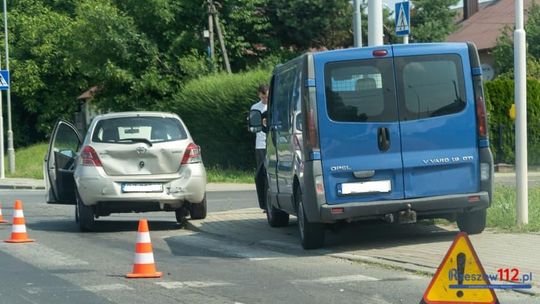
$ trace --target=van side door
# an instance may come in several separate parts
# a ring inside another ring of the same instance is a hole
[[[301,61],[295,61],[291,67],[285,69],[280,79],[280,83],[281,89],[276,97],[277,110],[276,117],[279,121],[276,128],[277,150],[277,179],[279,195],[278,196],[279,207],[292,213],[294,212],[293,191],[295,156],[297,143],[294,138],[295,128],[294,124],[295,108],[301,93]]]

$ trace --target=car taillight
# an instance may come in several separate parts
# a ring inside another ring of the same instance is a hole
[[[87,166],[102,166],[102,164],[96,152],[93,147],[89,146],[85,146],[82,150],[80,155],[82,163],[82,165]]]
[[[193,144],[195,143],[190,143],[187,147],[183,156],[181,163],[181,165],[187,164],[198,163],[202,161],[201,151],[200,146]]]

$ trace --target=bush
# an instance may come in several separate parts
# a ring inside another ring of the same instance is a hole
[[[248,132],[246,119],[251,105],[258,101],[257,88],[262,83],[268,83],[271,73],[267,70],[255,70],[249,72],[231,75],[225,74],[218,74],[199,78],[186,83],[178,94],[169,103],[160,105],[161,110],[177,113],[187,125],[196,143],[201,146],[203,158],[206,166],[227,168],[250,169],[255,168],[254,149],[255,135]]]
[[[514,81],[510,79],[499,78],[484,84],[485,89],[486,107],[487,107],[490,133],[489,134],[492,151],[497,162],[510,163],[515,163],[515,135],[514,122],[509,116],[509,110],[514,102]],[[540,165],[540,81],[533,79],[528,79],[527,84],[527,122],[528,126],[527,131],[528,155],[529,165]]]

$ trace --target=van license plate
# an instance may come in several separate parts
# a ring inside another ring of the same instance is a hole
[[[151,184],[131,183],[122,183],[121,188],[122,192],[126,193],[133,192],[162,192],[163,190],[163,185],[161,184]]]
[[[386,193],[391,192],[391,180],[382,180],[380,181],[374,181],[351,183],[344,183],[338,185],[338,195],[360,194],[367,193]]]

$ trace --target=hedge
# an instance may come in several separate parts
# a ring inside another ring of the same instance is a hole
[[[174,97],[172,102],[160,106],[163,110],[177,113],[187,125],[196,143],[201,146],[204,164],[209,167],[234,168],[252,170],[255,166],[254,147],[255,135],[248,132],[246,119],[251,105],[258,101],[257,89],[260,84],[267,84],[270,79],[271,72],[267,70],[255,70],[244,73],[231,75],[225,74],[219,74],[200,78],[186,83],[178,94]]]
[[[493,81],[485,82],[484,86],[485,90],[486,105],[488,113],[489,131],[490,143],[496,162],[500,162],[513,164],[515,161],[514,145],[515,141],[515,135],[514,122],[509,115],[509,110],[514,102],[514,81],[511,79],[497,79]],[[540,81],[535,79],[527,79],[527,121],[528,165],[540,166]]]

